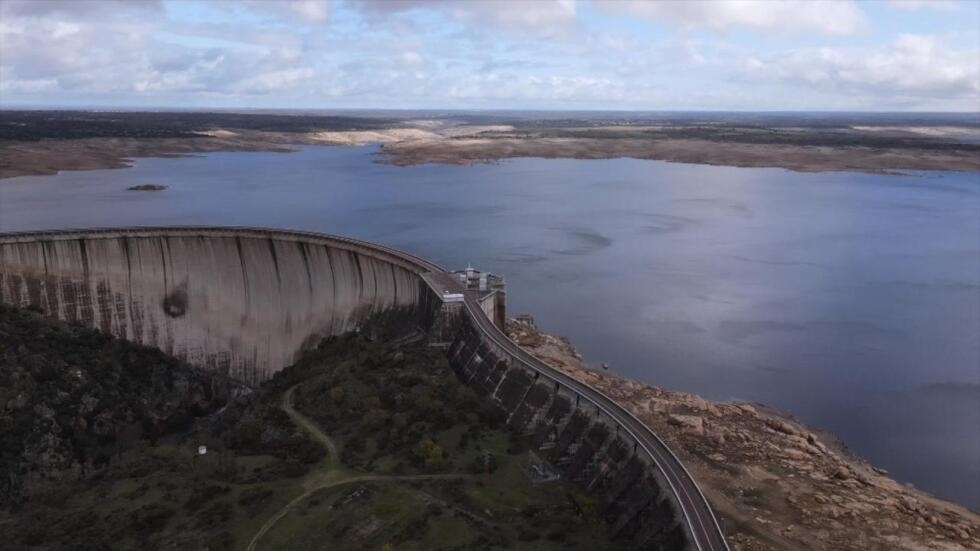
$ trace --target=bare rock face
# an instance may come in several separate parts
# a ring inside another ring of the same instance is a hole
[[[767,426],[775,430],[791,436],[798,436],[802,434],[802,432],[789,423],[783,420],[774,418],[770,418],[765,421]]]
[[[670,414],[667,421],[672,425],[679,427],[686,433],[702,436],[705,434],[704,419],[697,416],[690,415]]]
[[[783,450],[784,456],[792,460],[799,461],[803,461],[807,459],[807,453],[797,448],[787,448]]]
[[[532,325],[512,320],[507,325],[508,335],[524,348],[565,373],[595,387],[631,410],[663,439],[691,471],[719,516],[724,519],[730,546],[736,550],[789,550],[812,549],[839,550],[980,550],[980,515],[907,487],[888,477],[886,472],[849,453],[833,436],[809,429],[787,415],[759,404],[713,402],[692,394],[670,391],[618,377],[608,372],[589,369],[567,340],[542,333]]]

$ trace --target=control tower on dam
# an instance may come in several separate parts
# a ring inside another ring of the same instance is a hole
[[[503,278],[471,269],[451,273],[428,261],[394,249],[342,237],[303,232],[251,228],[181,227],[80,230],[0,234],[0,303],[35,308],[56,319],[84,324],[122,338],[158,348],[201,368],[218,371],[251,384],[265,380],[323,338],[363,327],[380,316],[428,334],[431,342],[444,348],[456,375],[499,409],[511,429],[523,435],[565,478],[574,481],[597,498],[600,514],[608,520],[611,536],[637,549],[725,550],[728,546],[703,493],[678,459],[650,429],[605,395],[537,360],[507,338],[501,330],[506,308]]]

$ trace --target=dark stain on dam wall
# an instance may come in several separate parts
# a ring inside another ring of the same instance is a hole
[[[212,228],[61,232],[0,236],[0,300],[8,304],[37,307],[57,319],[85,324],[131,341],[155,347],[195,365],[217,370],[247,382],[259,382],[295,360],[304,348],[327,336],[355,329],[374,313],[398,311],[417,317],[420,324],[432,323],[434,303],[415,266],[395,255],[351,241],[316,235],[254,230],[227,230]]]
[[[573,391],[512,359],[507,351],[496,347],[473,323],[469,317],[461,317],[447,352],[451,364],[459,377],[498,407],[511,429],[529,438],[537,450],[562,472],[564,477],[577,483],[596,498],[600,515],[608,520],[612,537],[629,542],[634,549],[688,549],[689,541],[676,502],[648,456],[638,449],[635,441],[612,420]]]

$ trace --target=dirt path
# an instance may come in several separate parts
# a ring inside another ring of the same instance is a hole
[[[321,444],[326,450],[328,455],[321,468],[325,470],[334,470],[342,468],[339,458],[339,454],[338,449],[334,441],[325,433],[320,428],[316,423],[295,409],[292,402],[294,391],[300,385],[298,384],[291,387],[283,393],[280,407],[291,419],[294,423],[310,435],[313,439]]]
[[[304,492],[292,500],[280,509],[266,521],[251,540],[246,550],[255,551],[260,540],[283,518],[297,505],[319,490],[359,482],[397,482],[401,481],[469,478],[469,475],[454,474],[410,475],[388,475],[361,473],[347,469],[340,463],[338,450],[335,442],[310,419],[295,409],[292,403],[292,395],[298,384],[289,388],[283,395],[280,407],[296,424],[318,442],[322,444],[328,453],[328,457],[311,473],[303,481]]]

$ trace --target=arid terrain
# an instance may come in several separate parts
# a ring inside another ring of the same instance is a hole
[[[625,405],[667,442],[696,478],[724,525],[730,545],[736,550],[967,550],[980,548],[980,515],[901,484],[843,447],[832,435],[810,429],[787,415],[759,404],[711,402],[695,395],[661,389],[589,368],[568,340],[542,333],[531,322],[511,320],[507,326],[509,336],[545,362],[591,385]]]
[[[379,161],[400,165],[431,163],[460,164],[489,162],[516,157],[601,159],[623,157],[690,163],[752,167],[780,167],[801,171],[847,170],[872,172],[904,170],[951,170],[980,171],[980,120],[971,115],[910,118],[880,115],[823,116],[785,115],[654,115],[640,116],[572,114],[565,118],[537,117],[533,114],[436,114],[424,113],[333,115],[265,113],[125,113],[50,111],[0,111],[0,178],[70,170],[126,167],[134,157],[165,157],[217,151],[288,151],[301,145],[381,145]]]

